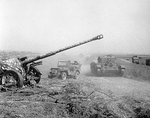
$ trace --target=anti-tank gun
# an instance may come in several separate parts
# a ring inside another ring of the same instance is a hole
[[[36,62],[39,60],[52,56],[56,54],[72,48],[88,43],[93,41],[98,40],[103,38],[103,35],[101,34],[89,40],[85,41],[69,46],[62,49],[45,54],[46,55],[37,56],[34,58],[28,59],[27,57],[11,59],[3,61],[0,62],[0,85],[2,85],[6,87],[11,87],[9,86],[18,87],[22,87],[23,85],[30,84],[31,79],[32,80],[35,80],[36,83],[39,83],[41,78],[41,73],[36,67],[36,66],[41,64],[41,60],[40,62]]]

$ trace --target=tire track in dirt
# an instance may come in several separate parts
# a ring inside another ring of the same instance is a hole
[[[140,82],[142,81],[138,81],[130,79],[129,79],[122,77],[99,77],[89,76],[81,75],[79,80],[77,81],[84,81],[88,82],[92,84],[94,84],[94,86],[92,87],[102,89],[105,91],[111,91],[117,96],[125,96],[127,95],[140,98],[149,99],[150,99],[150,83],[144,82],[145,81]]]
[[[90,66],[88,65],[82,65],[82,71],[80,76],[80,80],[77,81],[82,81],[89,82],[94,85],[95,88],[100,88],[107,91],[111,91],[117,96],[125,96],[127,95],[140,98],[146,99],[150,99],[150,83],[149,81],[145,81],[141,79],[141,80],[130,79],[123,77],[99,77],[95,76],[92,74],[91,74],[90,70]]]

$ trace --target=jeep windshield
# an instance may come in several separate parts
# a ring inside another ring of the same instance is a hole
[[[58,66],[67,66],[67,62],[65,61],[59,61],[58,64]]]

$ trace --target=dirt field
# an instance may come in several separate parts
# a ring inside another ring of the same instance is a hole
[[[27,87],[20,89],[12,91],[6,91],[6,92],[2,90],[0,94],[0,118],[150,118],[150,82],[146,81],[139,81],[131,79],[120,77],[96,77],[90,74],[88,66],[82,66],[82,73],[79,78],[75,80],[73,79],[66,80],[42,78],[40,84],[33,87]]]
[[[89,66],[87,65],[85,66],[82,67],[83,72],[82,70],[83,75],[80,76],[80,78],[85,78],[84,80],[86,81],[94,84],[96,86],[94,87],[99,87],[104,90],[108,91],[112,91],[114,95],[118,96],[122,96],[126,95],[133,96],[139,98],[148,99],[150,99],[146,97],[150,97],[150,81],[145,81],[141,79],[136,80],[136,78],[130,79],[123,77],[97,77],[91,74],[90,71]],[[82,81],[83,81],[83,80],[79,80]]]

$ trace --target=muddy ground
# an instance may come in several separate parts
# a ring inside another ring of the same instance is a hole
[[[12,91],[0,91],[0,118],[150,118],[150,82],[148,81],[137,80],[133,79],[129,79],[122,77],[97,77],[91,74],[88,69],[89,69],[87,65],[82,68],[82,73],[78,79],[74,79],[62,80],[56,78],[54,79],[50,79],[45,76],[41,80],[40,84],[30,87],[25,87],[21,89],[17,89]]]

